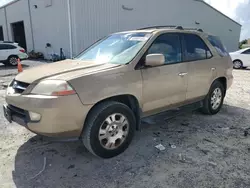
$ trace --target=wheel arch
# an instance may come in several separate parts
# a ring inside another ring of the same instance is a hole
[[[140,105],[138,99],[134,96],[130,94],[126,94],[122,95],[119,95],[106,98],[99,101],[91,108],[87,114],[85,121],[85,123],[91,113],[94,109],[95,107],[101,103],[108,101],[114,101],[122,103],[128,106],[133,112],[135,116],[136,120],[136,130],[140,130],[141,114],[141,110]],[[86,125],[84,125],[83,130],[85,126]]]
[[[219,77],[217,78],[213,81],[211,85],[216,81],[218,81],[222,83],[225,89],[225,93],[224,93],[226,96],[227,86],[227,78],[225,77]]]
[[[12,57],[16,57],[19,58],[18,55],[9,55],[7,59],[7,60]]]

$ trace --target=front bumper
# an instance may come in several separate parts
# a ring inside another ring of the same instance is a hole
[[[78,95],[72,95],[60,97],[53,96],[31,95],[27,95],[14,94],[6,96],[7,107],[5,107],[6,113],[5,112],[6,117],[9,121],[13,121],[19,124],[24,126],[31,131],[37,134],[51,137],[66,138],[80,137],[83,127],[85,119],[92,105],[83,105],[79,99]],[[37,122],[33,122],[29,116],[29,112],[33,112],[37,113],[41,115],[41,119]]]

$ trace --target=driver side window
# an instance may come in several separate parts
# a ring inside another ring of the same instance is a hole
[[[168,34],[164,34],[160,36],[156,39],[148,50],[147,55],[150,54],[163,54],[165,58],[165,64],[167,64],[178,63],[182,61],[181,44],[179,35],[170,33]]]

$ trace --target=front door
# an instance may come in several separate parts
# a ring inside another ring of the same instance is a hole
[[[169,106],[174,106],[185,101],[186,100],[187,80],[188,73],[186,64],[182,62],[181,44],[179,35],[173,33],[161,34],[154,42],[147,52],[145,56],[149,54],[163,54],[165,57],[165,65],[156,67],[146,67],[141,70],[143,82],[143,112],[148,115],[148,114],[160,112],[160,111],[165,109]]]
[[[250,66],[250,49],[247,50],[241,53],[240,58],[243,62],[243,65],[247,67]]]

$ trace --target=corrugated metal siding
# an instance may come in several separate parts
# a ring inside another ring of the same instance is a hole
[[[74,56],[95,41],[115,31],[119,31],[121,26],[120,21],[120,0],[109,0],[108,2],[105,0],[90,0],[92,1],[84,0],[81,1],[77,0],[71,1],[72,13],[72,19],[73,41],[73,50]]]
[[[24,21],[25,32],[26,38],[27,50],[30,51],[33,49],[33,44],[31,35],[32,35],[30,20],[29,13],[28,4],[28,0],[21,0],[6,7],[6,12],[8,24],[8,30],[10,39],[8,40],[13,40],[12,30],[11,25],[11,23],[22,21]]]
[[[156,1],[148,0],[113,0],[74,0],[71,1],[72,9],[73,38],[74,50],[75,55],[98,39],[110,33],[125,30],[129,30],[152,25],[180,25],[188,27],[198,27],[219,36],[223,40],[229,51],[236,50],[237,48],[240,35],[240,26],[222,15],[213,9],[200,2],[192,0],[154,0]],[[201,24],[196,26],[195,22],[199,22]],[[122,9],[124,5],[126,9]]]
[[[70,53],[69,38],[69,28],[67,8],[67,0],[52,0],[52,5],[47,7],[46,8],[45,3],[49,1],[39,0],[31,0],[31,14],[33,29],[35,47],[35,51],[43,52],[46,57],[49,58],[49,54],[54,52],[59,55],[60,51],[61,47],[68,58]],[[52,49],[46,47],[46,43],[50,43],[52,45]],[[34,6],[35,4],[37,7],[36,9]]]
[[[3,28],[4,40],[8,40],[7,31],[6,24],[5,13],[5,9],[3,8],[1,9],[0,10],[0,26]]]

